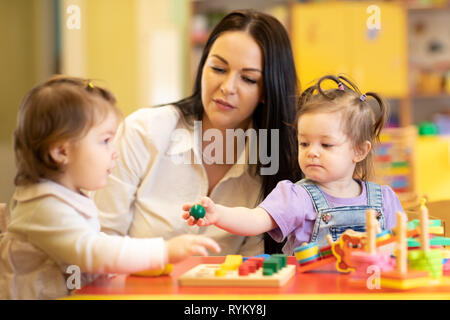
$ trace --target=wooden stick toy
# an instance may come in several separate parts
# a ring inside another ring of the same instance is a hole
[[[407,260],[408,251],[407,246],[407,241],[406,218],[402,212],[396,212],[397,222],[396,234],[397,248],[397,261],[396,270],[389,272],[381,272],[381,279],[380,283],[382,288],[391,288],[404,290],[407,289],[421,287],[429,285],[430,283],[429,273],[422,271],[408,271]]]
[[[376,254],[376,234],[378,224],[376,218],[376,212],[371,209],[366,211],[366,223],[367,241],[367,245],[366,250],[368,253],[373,255]]]
[[[421,249],[425,252],[429,250],[429,242],[428,221],[428,210],[426,206],[425,205],[426,200],[422,198],[421,202],[420,213],[420,231]]]
[[[407,251],[406,226],[406,219],[404,215],[400,212],[396,212],[397,222],[397,226],[396,230],[397,236],[397,260],[396,271],[400,274],[406,275],[407,271]]]
[[[429,242],[429,232],[428,227],[429,223],[428,216],[428,210],[425,204],[425,199],[421,199],[420,216],[420,232],[421,250],[410,250],[408,253],[409,268],[415,270],[428,271],[431,277],[437,279],[441,277],[443,273],[443,260],[442,251],[439,249],[435,249],[431,250]]]

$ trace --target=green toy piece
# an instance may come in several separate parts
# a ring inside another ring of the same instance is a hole
[[[202,205],[196,204],[194,206],[193,205],[189,211],[190,215],[194,217],[195,219],[199,219],[204,217],[206,212],[204,207]]]
[[[425,121],[423,122],[418,125],[419,135],[434,136],[438,134],[438,130],[436,124],[435,124],[431,122]]]
[[[429,271],[431,278],[438,278],[442,276],[443,272],[443,266],[442,251],[438,249],[434,250],[427,250],[429,251],[416,250],[408,251],[408,264],[410,269],[412,270]]]

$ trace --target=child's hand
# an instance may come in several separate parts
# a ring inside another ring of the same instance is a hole
[[[207,248],[217,253],[221,252],[221,249],[217,242],[210,238],[204,236],[196,235],[182,235],[173,238],[167,241],[166,242],[168,254],[168,263],[176,263],[193,255],[208,256]]]
[[[189,211],[194,204],[184,204],[182,207],[183,211],[182,215],[183,219],[187,220],[188,225],[208,226],[211,225],[216,224],[219,218],[219,213],[217,212],[217,208],[214,202],[208,197],[203,197],[199,203],[204,207],[206,212],[204,217],[197,220],[190,215]]]

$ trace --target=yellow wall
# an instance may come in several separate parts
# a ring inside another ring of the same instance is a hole
[[[73,3],[81,8],[82,23],[80,30],[70,30],[63,24],[63,73],[96,79],[113,91],[124,114],[126,115],[141,107],[147,106],[155,102],[154,98],[157,94],[166,93],[167,100],[157,102],[169,102],[182,97],[185,93],[183,83],[185,76],[185,59],[186,48],[184,41],[187,31],[188,0],[157,1],[141,0],[63,0],[60,14],[66,21],[70,15],[65,11]]]
[[[77,76],[95,79],[99,85],[107,86],[116,96],[119,106],[126,115],[138,104],[137,97],[138,90],[136,37],[135,8],[136,1],[122,0],[67,0],[62,2],[60,10],[63,42],[63,56],[62,73]],[[68,28],[66,24],[71,15],[67,10],[71,4],[80,7],[81,28]]]
[[[293,6],[292,27],[292,40],[295,60],[300,80],[303,88],[307,87],[315,80],[326,74],[336,74],[343,73],[349,75],[358,85],[363,92],[374,91],[388,97],[404,97],[407,93],[407,49],[406,14],[401,6],[377,1],[370,2],[341,2],[306,4],[297,4]],[[378,5],[380,14],[380,29],[370,31],[367,25],[373,15],[371,11],[367,12],[367,8],[374,4]]]
[[[52,41],[51,18],[51,0],[41,0],[37,1],[29,0],[0,0],[0,37],[1,41],[0,60],[0,182],[0,202],[8,202],[14,189],[13,182],[16,169],[14,162],[12,139],[13,132],[15,128],[18,108],[23,97],[33,86],[42,81],[50,75],[52,66],[52,47],[48,43]]]
[[[417,173],[419,194],[427,196],[430,201],[450,200],[450,137],[437,136],[425,137],[427,136],[418,138],[416,150],[417,154]]]
[[[187,95],[186,78],[186,70],[188,34],[189,0],[58,0],[59,6],[60,30],[62,41],[61,72],[70,75],[98,79],[99,83],[111,89],[117,97],[119,106],[125,115],[139,108],[153,104],[155,92],[167,91],[167,103]],[[2,42],[0,53],[0,175],[2,182],[0,186],[0,202],[8,202],[13,191],[13,181],[15,169],[12,145],[12,134],[16,124],[16,117],[19,104],[24,95],[35,85],[45,80],[55,71],[54,32],[54,0],[0,0],[0,38]],[[66,24],[71,14],[66,11],[70,4],[80,7],[81,29],[69,29]],[[164,40],[164,35],[169,35],[171,42],[161,43],[155,40]],[[151,66],[158,66],[157,72],[152,72]]]
[[[2,43],[0,54],[0,137],[2,142],[10,142],[12,138],[11,134],[15,127],[17,110],[22,96],[36,83],[34,53],[34,39],[33,35],[34,15],[34,9],[27,0],[12,1],[6,0],[0,0],[0,28]]]

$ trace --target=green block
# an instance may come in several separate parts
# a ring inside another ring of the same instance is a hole
[[[270,257],[263,262],[263,269],[269,269],[273,270],[273,273],[275,273],[279,271],[281,266],[281,263],[279,259]]]
[[[417,260],[423,257],[422,251],[418,250],[414,250],[412,251],[408,251],[408,260],[414,260],[412,261]]]
[[[412,238],[408,238],[407,241],[408,248],[409,247],[420,247],[420,241],[419,243],[416,239]]]
[[[435,246],[449,246],[450,244],[450,238],[441,237],[437,237],[437,236],[431,239],[430,240],[430,245]]]
[[[280,262],[280,269],[286,267],[287,265],[287,255],[283,254],[275,254],[271,255],[271,257],[279,260]]]
[[[412,230],[418,227],[420,223],[421,222],[417,219],[413,220],[412,220],[407,223],[407,228],[408,230]]]
[[[434,250],[429,250],[424,253],[424,256],[428,259],[442,259],[442,251],[439,249],[432,249]]]
[[[407,229],[410,230],[414,229],[420,226],[420,220],[416,219],[412,220],[407,223]],[[441,220],[437,219],[433,219],[435,220],[430,220],[428,221],[429,227],[437,227],[442,225],[441,222]]]
[[[442,220],[437,219],[435,220],[429,220],[429,226],[431,227],[435,227],[442,226],[441,221]]]
[[[263,268],[263,276],[269,276],[273,275],[274,271],[273,273],[273,269],[269,268]]]

